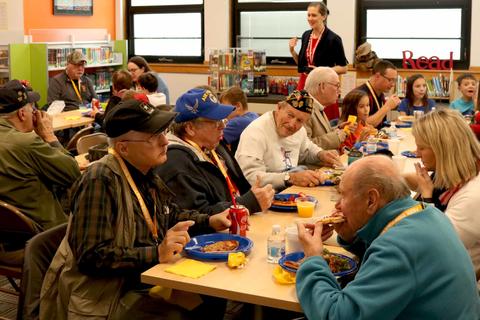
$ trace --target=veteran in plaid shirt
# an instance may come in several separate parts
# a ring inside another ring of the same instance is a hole
[[[180,210],[172,201],[173,195],[158,176],[150,170],[165,162],[168,142],[164,133],[177,113],[160,111],[145,101],[133,99],[120,102],[105,118],[106,132],[110,139],[111,147],[107,156],[92,164],[75,184],[72,191],[72,211],[66,236],[58,250],[44,280],[40,307],[41,317],[48,318],[56,315],[57,319],[76,318],[83,315],[96,316],[100,319],[121,318],[136,318],[141,314],[150,314],[150,318],[165,319],[175,316],[185,319],[198,317],[194,310],[190,312],[161,300],[152,300],[140,282],[140,273],[159,263],[168,262],[179,253],[190,239],[188,229],[194,229],[198,232],[209,232],[228,228],[230,223],[227,217],[227,211],[211,216],[190,210]]]

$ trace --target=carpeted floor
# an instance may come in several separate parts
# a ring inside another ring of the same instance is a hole
[[[12,320],[16,319],[17,310],[18,296],[11,294],[0,292],[0,319],[5,319]],[[0,287],[11,290],[13,289],[8,281],[6,277],[0,276]]]

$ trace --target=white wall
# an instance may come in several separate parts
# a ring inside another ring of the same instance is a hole
[[[7,10],[0,12],[0,19],[3,19],[5,13],[7,21],[7,29],[0,29],[0,45],[6,45],[10,43],[23,43],[24,39],[23,6],[23,1],[17,0],[0,0],[0,7],[3,8],[5,4]],[[1,21],[0,25],[4,25],[4,21]]]

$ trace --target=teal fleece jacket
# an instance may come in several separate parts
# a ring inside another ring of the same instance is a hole
[[[385,225],[405,210],[418,203],[407,197],[389,203],[375,214],[364,227],[357,231],[356,248],[365,248],[361,266],[354,280],[342,290],[323,259],[318,256],[308,258],[301,266],[297,274],[296,290],[301,305],[308,319],[312,320],[329,319],[410,319],[434,320],[443,319],[480,319],[480,303],[472,263],[464,247],[446,216],[434,207],[428,206],[423,210],[402,220],[382,235],[380,235]]]

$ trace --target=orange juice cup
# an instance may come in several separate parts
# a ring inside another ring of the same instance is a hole
[[[295,200],[297,207],[299,217],[305,218],[309,218],[313,216],[314,211],[315,203],[308,198],[304,197],[300,197]]]

